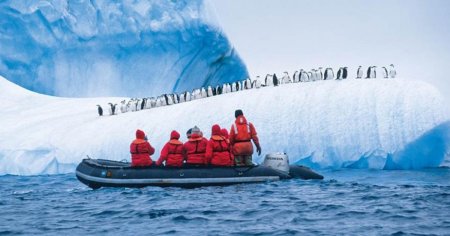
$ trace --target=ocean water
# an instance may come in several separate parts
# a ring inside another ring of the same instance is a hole
[[[118,188],[103,188],[93,191],[77,181],[74,174],[39,176],[0,176],[0,235],[31,235],[35,234],[56,235],[161,235],[165,234],[174,235],[450,235],[450,169],[445,167],[415,171],[357,170],[352,169],[330,170],[318,170],[326,178],[322,181],[290,180],[257,184],[246,184],[223,187],[206,187],[191,189],[149,187],[140,189]]]

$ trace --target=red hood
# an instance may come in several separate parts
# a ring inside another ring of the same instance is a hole
[[[177,141],[180,137],[180,134],[176,131],[174,130],[171,132],[170,139],[177,139]]]
[[[221,129],[219,125],[216,124],[212,126],[212,135],[221,135]]]
[[[238,116],[235,121],[236,124],[247,124],[247,122],[246,118],[242,115],[240,116]]]
[[[145,138],[145,134],[144,131],[138,129],[137,131],[136,129],[136,139],[144,139]]]

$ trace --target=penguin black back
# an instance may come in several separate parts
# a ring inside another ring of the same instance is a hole
[[[103,114],[103,110],[101,106],[100,105],[96,105],[98,106],[98,112],[99,116],[102,116]]]

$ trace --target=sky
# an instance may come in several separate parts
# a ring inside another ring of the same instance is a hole
[[[393,63],[396,67],[399,78],[423,80],[436,86],[450,102],[450,1],[444,0],[380,0],[374,1],[356,0],[210,0],[215,9],[219,23],[247,65],[251,77],[264,76],[268,73],[281,73],[287,71],[292,75],[295,70],[303,69],[307,70],[320,67],[332,67],[336,70],[342,66],[349,66],[350,76],[355,76],[357,67],[375,65],[379,67],[387,66]]]

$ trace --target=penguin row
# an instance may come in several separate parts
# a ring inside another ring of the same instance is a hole
[[[348,78],[348,67],[340,67],[335,76],[333,68],[326,68],[324,71],[321,66],[317,69],[313,69],[308,72],[302,69],[295,71],[292,78],[289,76],[288,72],[284,72],[282,77],[278,77],[275,73],[266,75],[262,83],[259,75],[253,81],[249,78],[245,80],[228,83],[214,87],[210,86],[192,90],[192,92],[186,91],[179,94],[164,94],[156,97],[136,98],[132,98],[127,101],[123,99],[120,103],[120,113],[133,112],[148,109],[176,104],[233,92],[252,89],[258,89],[262,87],[278,86],[282,84],[317,81],[322,80],[343,80]],[[364,77],[370,79],[376,78],[377,66],[372,66],[368,67],[365,77],[362,66],[358,66],[357,75],[356,79],[360,79]],[[384,78],[396,78],[396,71],[393,64],[391,64],[389,70],[383,66],[381,71]],[[108,103],[108,115],[116,115],[119,113],[118,104]],[[99,105],[97,105],[98,116],[103,116],[103,108]]]

